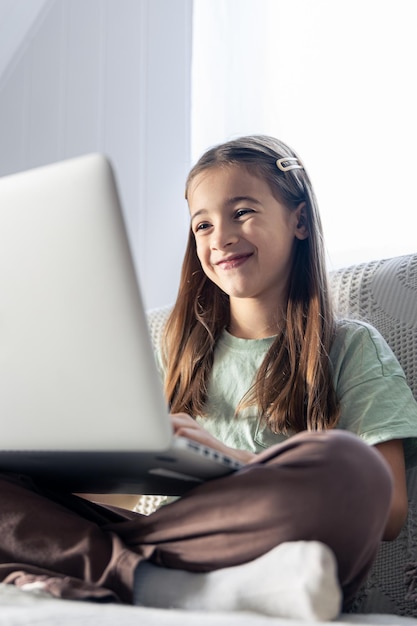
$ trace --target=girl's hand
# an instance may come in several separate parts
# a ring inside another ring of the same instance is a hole
[[[249,452],[228,447],[219,440],[213,436],[201,426],[190,416],[184,413],[170,415],[175,435],[187,438],[217,450],[223,454],[227,455],[240,461],[246,463],[253,459],[256,455]]]

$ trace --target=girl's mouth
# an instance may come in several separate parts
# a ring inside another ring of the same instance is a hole
[[[215,264],[219,267],[224,270],[229,270],[237,268],[244,264],[252,255],[252,252],[247,254],[235,255],[235,256],[224,259]]]

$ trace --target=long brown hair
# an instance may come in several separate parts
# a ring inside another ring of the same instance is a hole
[[[246,167],[248,171],[266,181],[275,197],[292,211],[304,201],[306,225],[309,235],[305,240],[296,240],[289,286],[285,327],[278,334],[258,371],[254,385],[242,400],[237,410],[255,404],[273,432],[319,430],[334,427],[339,417],[339,407],[332,380],[328,353],[333,339],[335,321],[330,298],[326,269],[321,220],[312,186],[305,169],[280,170],[276,164],[277,159],[288,157],[298,158],[297,154],[281,141],[267,136],[248,136],[227,142],[208,150],[190,171],[186,184],[186,198],[190,184],[197,175],[210,168],[237,165]],[[207,396],[207,387],[217,340],[229,322],[229,298],[204,273],[197,255],[194,235],[190,229],[177,299],[166,325],[163,346],[163,356],[166,368],[165,391],[172,412],[185,412],[193,416],[204,415]]]

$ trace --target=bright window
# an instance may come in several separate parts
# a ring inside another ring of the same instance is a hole
[[[415,35],[414,2],[405,0],[194,0],[192,108],[192,155],[194,161],[208,146],[242,134],[263,133],[274,135],[287,142],[300,154],[311,176],[320,205],[331,267],[417,251],[417,202],[415,192],[417,161],[417,98],[416,79],[417,39]]]

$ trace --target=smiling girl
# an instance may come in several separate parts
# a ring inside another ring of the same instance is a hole
[[[311,183],[301,160],[288,146],[270,137],[254,136],[230,141],[206,152],[191,171],[186,186],[191,224],[177,299],[168,320],[158,356],[175,433],[205,443],[244,462],[244,467],[229,476],[206,482],[147,517],[92,504],[70,494],[54,493],[21,477],[0,476],[2,515],[0,522],[0,579],[24,586],[35,581],[55,596],[119,600],[148,606],[219,610],[251,610],[269,615],[321,619],[335,618],[342,605],[347,608],[376,557],[381,540],[397,537],[407,515],[406,464],[416,463],[417,407],[398,362],[378,332],[366,323],[335,319],[326,275],[321,223]]]

